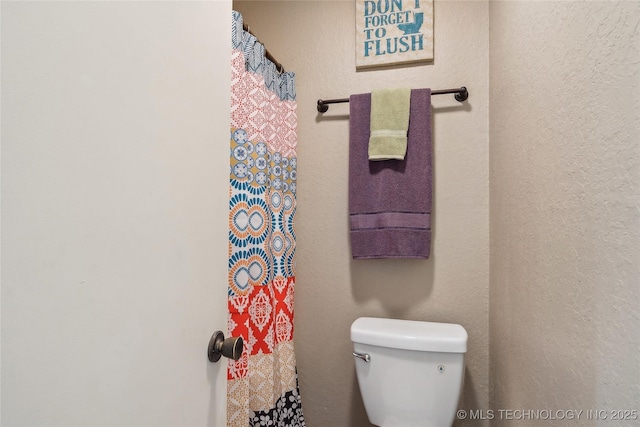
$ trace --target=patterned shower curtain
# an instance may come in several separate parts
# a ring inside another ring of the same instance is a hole
[[[228,368],[227,403],[227,425],[235,427],[258,426],[286,427],[305,426],[298,387],[293,340],[293,310],[295,275],[294,262],[295,244],[294,219],[296,208],[296,160],[297,126],[294,73],[278,73],[274,64],[263,56],[265,49],[254,36],[243,30],[242,16],[233,10],[232,19],[232,85],[231,114],[228,309],[228,331],[231,336],[242,336],[246,346],[238,362],[230,361]]]

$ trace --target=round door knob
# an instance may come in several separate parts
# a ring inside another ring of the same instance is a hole
[[[221,356],[224,356],[231,359],[236,360],[240,359],[243,349],[243,339],[240,337],[232,337],[225,339],[224,334],[220,331],[215,331],[211,338],[208,347],[208,355],[209,361],[214,363],[219,360]]]

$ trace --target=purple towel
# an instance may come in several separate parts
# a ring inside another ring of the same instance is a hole
[[[410,116],[406,157],[402,160],[368,161],[371,94],[351,95],[350,100],[349,202],[351,250],[353,259],[391,258],[428,258],[430,253],[431,228],[430,221],[432,202],[432,155],[431,132],[431,89],[415,89],[411,91]]]

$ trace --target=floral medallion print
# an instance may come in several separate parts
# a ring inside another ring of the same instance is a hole
[[[234,10],[232,22],[232,89],[231,93],[229,231],[228,292],[228,336],[241,336],[245,343],[242,357],[237,361],[229,360],[227,372],[227,427],[263,426],[282,427],[305,427],[298,385],[293,339],[294,327],[295,251],[295,221],[297,182],[296,133],[297,125],[295,93],[295,77],[293,73],[280,73],[271,62],[264,57],[264,48],[254,36],[243,30],[242,16]]]

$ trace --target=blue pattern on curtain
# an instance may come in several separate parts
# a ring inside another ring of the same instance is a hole
[[[293,341],[293,310],[295,279],[295,242],[294,221],[296,209],[297,175],[297,126],[294,73],[279,73],[273,63],[264,57],[265,49],[256,38],[243,30],[241,14],[233,11],[232,32],[232,69],[230,155],[229,244],[228,306],[229,312],[228,329],[229,335],[244,337],[245,348],[239,361],[229,361],[227,391],[227,427],[261,426],[280,427],[305,427],[297,379],[297,374]]]
[[[248,71],[262,75],[265,81],[267,88],[277,94],[281,100],[296,100],[295,85],[295,74],[290,72],[279,73],[274,63],[265,57],[265,47],[251,34],[243,30],[243,19],[241,14],[237,11],[233,11],[232,32],[232,48],[243,52],[245,57],[245,65]]]

